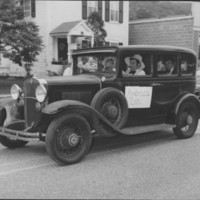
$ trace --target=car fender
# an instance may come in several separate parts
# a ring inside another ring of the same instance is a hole
[[[61,101],[57,101],[49,104],[45,107],[42,109],[42,113],[47,114],[56,114],[66,110],[67,109],[79,108],[84,107],[86,109],[94,110],[90,107],[90,106],[82,102],[74,100],[59,100]]]
[[[5,125],[9,124],[17,119],[23,119],[23,113],[24,101],[22,100],[18,101],[18,102],[14,100],[11,98],[5,98],[0,100],[0,112],[4,112],[6,113],[5,117],[4,124]]]
[[[104,116],[89,105],[79,101],[71,100],[60,100],[62,101],[57,101],[47,105],[47,106],[42,109],[42,113],[46,116],[47,115],[55,115],[60,114],[64,112],[68,113],[69,112],[75,112],[79,114],[84,116],[89,122],[91,126],[95,129],[95,126],[99,123],[95,123],[97,122],[96,119],[100,120],[102,123],[106,123],[110,128],[116,130],[114,131],[118,131],[118,129],[111,124]]]
[[[199,111],[200,107],[200,103],[197,97],[195,97],[197,96],[191,93],[185,93],[183,94],[182,94],[176,103],[174,111],[175,115],[177,115],[179,109],[182,103],[186,100],[192,100],[197,104],[198,108]]]

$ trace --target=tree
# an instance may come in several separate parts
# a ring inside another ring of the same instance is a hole
[[[136,14],[137,18],[140,19],[153,18],[154,16],[152,12],[144,8],[142,8],[138,10],[137,9]]]
[[[89,27],[94,33],[94,46],[102,46],[102,45],[105,41],[105,37],[107,36],[107,32],[106,31],[103,27],[104,27],[104,22],[98,12],[92,12],[88,17],[86,23]]]
[[[130,1],[129,4],[129,18],[130,20],[134,20],[148,18],[161,18],[170,16],[185,15],[191,15],[191,4],[189,1],[184,3],[177,1]]]
[[[39,28],[34,22],[30,21],[24,20],[23,10],[22,6],[17,6],[16,1],[10,0],[0,0],[0,51],[4,57],[9,59],[20,66],[24,66],[27,72],[27,75],[31,75],[29,73],[30,67],[27,67],[33,64],[33,62],[37,60],[37,56],[42,49],[42,40],[39,34]]]

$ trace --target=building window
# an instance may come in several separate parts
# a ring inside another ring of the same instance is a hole
[[[88,16],[93,12],[98,12],[98,1],[88,1],[88,13],[87,11],[88,15]]]
[[[29,18],[32,17],[32,18],[36,17],[36,0],[20,0],[20,5],[22,5],[24,10],[24,16],[25,18]]]
[[[110,21],[117,22],[119,21],[119,1],[110,1]]]
[[[26,18],[31,17],[31,0],[24,0],[24,17]]]

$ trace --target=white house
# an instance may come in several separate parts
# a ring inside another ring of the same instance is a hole
[[[105,29],[107,32],[106,45],[128,45],[128,32],[129,10],[129,1],[86,1],[50,0],[21,0],[21,3],[23,3],[26,20],[33,20],[39,26],[41,35],[45,46],[38,57],[38,62],[34,63],[33,72],[42,75],[47,75],[47,70],[56,71],[62,66],[62,60],[66,60],[71,61],[71,54],[74,49],[85,47],[89,44],[93,45],[94,38],[93,33],[86,24],[85,21],[90,13],[93,11],[98,11],[105,23]],[[18,67],[8,60],[1,58],[0,68],[6,68],[10,71],[10,75],[18,73],[20,76],[24,73],[20,67]]]

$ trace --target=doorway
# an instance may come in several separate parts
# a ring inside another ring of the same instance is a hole
[[[68,58],[68,46],[67,39],[65,38],[58,38],[58,60],[59,62],[64,61],[66,61]]]

